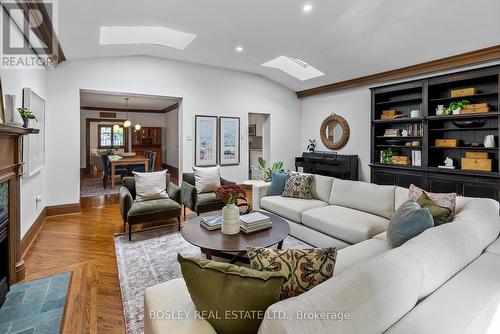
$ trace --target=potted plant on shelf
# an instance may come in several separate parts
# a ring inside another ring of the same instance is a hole
[[[308,151],[311,153],[313,153],[315,150],[316,144],[316,140],[314,139],[309,139],[309,143],[307,147]]]
[[[461,101],[457,101],[451,102],[449,106],[443,110],[443,115],[452,115],[450,114],[456,115],[460,114],[462,109],[462,108],[471,103],[467,100],[463,100]]]
[[[216,197],[222,200],[225,204],[222,210],[222,227],[221,229],[222,233],[230,235],[239,233],[240,229],[239,210],[238,206],[236,205],[240,196],[245,196],[246,194],[242,187],[235,184],[231,184],[218,187],[215,192]]]
[[[271,182],[272,178],[272,173],[275,172],[284,172],[283,166],[283,162],[279,162],[273,163],[272,167],[267,169],[266,164],[266,160],[265,160],[260,157],[259,157],[258,161],[259,165],[259,169],[261,173],[262,179],[266,182]]]
[[[23,127],[26,128],[28,127],[29,121],[31,119],[33,119],[38,122],[38,121],[34,113],[33,113],[26,108],[22,107],[16,109],[19,113],[23,120]]]
[[[395,154],[396,152],[391,148],[389,148],[386,150],[381,151],[381,157],[380,162],[383,164],[391,164],[392,162],[392,158]]]

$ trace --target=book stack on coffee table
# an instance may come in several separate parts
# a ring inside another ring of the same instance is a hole
[[[257,212],[254,212],[249,214],[240,216],[240,226],[241,230],[245,233],[250,233],[265,229],[272,227],[271,221],[269,217],[261,213]]]
[[[222,216],[220,215],[216,215],[214,216],[210,216],[202,217],[200,220],[200,224],[205,228],[210,231],[220,229],[222,225]]]

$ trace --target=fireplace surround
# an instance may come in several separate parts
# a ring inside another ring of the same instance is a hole
[[[23,135],[39,133],[37,129],[25,128],[4,124],[0,124],[0,307],[3,303],[9,286],[23,279],[25,271],[24,264],[21,258],[20,213],[20,179],[23,173],[22,152],[22,145]]]

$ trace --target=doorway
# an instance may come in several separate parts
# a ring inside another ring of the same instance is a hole
[[[248,176],[250,180],[257,180],[261,179],[261,174],[259,170],[259,158],[266,160],[269,165],[270,157],[270,114],[254,113],[248,113],[248,148],[249,164],[248,169],[249,173]]]

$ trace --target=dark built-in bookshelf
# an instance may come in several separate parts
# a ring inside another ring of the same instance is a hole
[[[499,101],[500,87],[499,83],[500,66],[493,66],[446,75],[438,76],[397,84],[372,88],[371,127],[371,183],[408,187],[412,183],[432,192],[455,192],[464,196],[500,199],[500,152],[498,143],[500,123]],[[465,100],[472,104],[487,103],[489,107],[488,112],[453,115],[436,115],[436,109],[438,105],[448,106],[451,102]],[[485,171],[462,169],[461,160],[467,152],[485,152],[492,161],[492,171]],[[409,165],[383,164],[380,159],[381,153],[390,148],[398,155],[408,156],[411,161]],[[421,129],[420,133],[405,137],[399,136],[384,136],[387,129],[411,130],[416,127]],[[456,97],[451,97],[451,90],[475,87],[476,92],[472,95]],[[458,139],[458,147],[442,147],[436,144],[436,139]],[[395,110],[404,117],[393,119],[382,119],[382,111],[389,109]],[[496,143],[494,148],[483,147],[485,135],[493,135]],[[453,160],[455,169],[439,168],[447,157]],[[413,110],[420,110],[419,117],[411,118],[409,113]],[[411,151],[419,151],[420,165],[411,165],[418,164],[418,159]],[[407,146],[410,141],[415,146]]]

